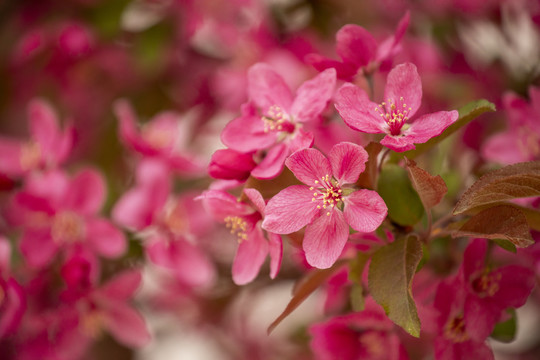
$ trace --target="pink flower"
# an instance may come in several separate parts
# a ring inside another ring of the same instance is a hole
[[[306,58],[307,62],[312,64],[317,70],[322,71],[329,68],[336,69],[338,78],[347,81],[352,81],[357,74],[359,69],[363,69],[367,74],[377,70],[381,64],[390,63],[392,59],[400,50],[400,43],[408,27],[411,15],[407,12],[400,21],[394,35],[388,38],[379,45],[374,37],[365,29],[357,25],[349,24],[342,27],[336,34],[336,51],[342,61],[329,59],[317,54],[311,54]]]
[[[504,164],[512,164],[540,159],[540,87],[529,87],[530,103],[523,99],[512,93],[505,94],[503,98],[503,105],[507,114],[508,124],[506,131],[497,134],[489,138],[485,143],[482,149],[482,154],[486,159]]]
[[[203,167],[195,157],[187,152],[186,148],[189,137],[186,129],[181,127],[185,122],[180,121],[180,115],[173,112],[163,112],[158,114],[138,129],[137,124],[136,116],[130,104],[125,100],[120,100],[115,103],[114,109],[116,114],[120,121],[120,137],[129,148],[141,154],[146,157],[156,158],[167,164],[170,168],[179,172],[185,175],[201,175]]]
[[[466,294],[462,283],[458,276],[439,283],[435,297],[434,306],[439,313],[437,320],[438,335],[434,340],[435,359],[440,360],[473,360],[482,359],[489,360],[494,359],[493,353],[486,343],[484,336],[482,340],[469,331],[472,319],[467,318],[464,311]]]
[[[458,111],[443,111],[424,115],[409,124],[409,120],[414,116],[421,104],[422,90],[421,80],[419,76],[415,64],[407,63],[396,66],[389,74],[384,95],[384,100],[380,105],[370,101],[365,91],[352,84],[345,84],[338,90],[335,106],[347,125],[355,130],[367,133],[386,133],[381,144],[397,152],[402,152],[413,149],[415,143],[423,143],[441,134],[444,130],[458,119]]]
[[[73,143],[73,129],[70,127],[63,131],[59,127],[59,121],[56,114],[50,105],[46,102],[39,99],[34,99],[28,106],[28,117],[29,121],[31,138],[26,141],[15,140],[5,137],[0,137],[0,172],[10,176],[21,176],[33,170],[42,170],[54,168],[64,162],[72,149]]]
[[[0,340],[16,332],[26,308],[26,296],[22,288],[16,280],[10,276],[10,272],[9,262],[11,254],[10,246],[7,239],[0,235]]]
[[[22,228],[23,232],[20,242],[21,251],[30,266],[40,268],[50,263],[58,252],[80,247],[86,248],[99,255],[110,258],[115,258],[123,254],[126,248],[126,240],[124,234],[119,230],[108,220],[99,216],[98,213],[104,203],[106,194],[105,182],[100,174],[96,170],[86,169],[81,171],[72,178],[60,171],[53,171],[29,178],[23,190],[16,194],[13,199],[13,208],[9,217]]]
[[[368,156],[365,150],[360,146],[352,143],[342,142],[332,148],[327,159],[320,151],[313,149],[306,149],[296,152],[287,159],[286,164],[298,179],[307,185],[293,185],[283,190],[273,197],[267,205],[263,229],[280,234],[289,234],[297,231],[307,225],[303,245],[308,263],[316,268],[329,268],[341,254],[349,235],[349,225],[355,230],[361,232],[370,232],[376,230],[387,215],[387,208],[383,200],[375,191],[345,187],[344,184],[354,184],[365,167]]]
[[[251,282],[257,275],[268,254],[270,257],[270,277],[274,279],[279,270],[282,257],[282,241],[280,236],[268,231],[268,241],[261,228],[261,222],[266,206],[261,194],[256,189],[244,189],[244,193],[253,205],[238,201],[235,197],[223,191],[217,190],[207,190],[198,198],[203,200],[204,204],[208,211],[218,221],[226,224],[232,234],[236,236],[239,244],[237,250],[232,269],[233,280],[236,284],[241,285]]]
[[[503,315],[504,310],[510,307],[517,308],[525,304],[535,284],[535,276],[533,271],[529,268],[517,265],[509,265],[493,269],[486,264],[487,240],[483,239],[475,239],[470,243],[465,252],[460,274],[463,278],[466,294],[464,315],[467,319],[466,330],[476,339],[483,340],[492,332],[493,328]]]
[[[138,237],[142,238],[146,253],[151,262],[169,271],[180,282],[189,286],[208,286],[213,283],[216,275],[214,267],[206,254],[197,244],[197,235],[201,234],[211,220],[206,221],[206,214],[200,204],[193,200],[193,195],[174,196],[170,193],[171,189],[170,172],[164,164],[158,161],[150,160],[145,160],[138,166],[136,176],[136,185],[122,196],[113,208],[112,215],[114,221],[131,230],[137,232]]]
[[[323,323],[312,325],[309,330],[312,336],[311,345],[316,360],[355,360],[359,359],[372,360],[403,360],[408,359],[406,352],[394,330],[394,324],[387,317],[379,306],[369,297],[366,302],[366,309],[361,312],[352,313],[332,318]]]
[[[314,136],[304,131],[303,124],[317,119],[323,111],[334,92],[335,82],[335,71],[331,69],[325,71],[311,80],[305,82],[297,91],[294,98],[282,77],[275,72],[268,64],[259,63],[252,66],[248,73],[248,90],[251,102],[242,106],[242,115],[229,123],[223,131],[221,136],[223,143],[233,150],[243,153],[249,153],[259,150],[267,150],[266,155],[251,172],[254,177],[262,179],[269,179],[278,175],[283,168],[285,160],[292,152],[312,146]]]

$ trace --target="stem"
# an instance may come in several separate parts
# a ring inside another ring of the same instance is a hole
[[[382,153],[381,159],[379,164],[377,173],[380,174],[384,161],[388,154],[389,154],[390,150],[391,149],[387,148],[386,149],[383,154]]]

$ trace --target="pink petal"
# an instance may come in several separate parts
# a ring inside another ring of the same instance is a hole
[[[214,178],[228,180],[244,180],[248,178],[252,169],[257,165],[253,160],[253,153],[242,153],[229,149],[222,149],[216,151],[212,156],[208,169],[209,175]]]
[[[500,311],[496,312],[492,311],[492,309],[486,308],[484,303],[480,299],[475,296],[468,296],[464,305],[464,315],[466,330],[467,334],[471,336],[471,338],[479,342],[484,341],[491,333],[500,315]]]
[[[335,107],[347,125],[353,129],[361,132],[370,133],[382,133],[386,132],[387,124],[378,111],[378,105],[370,101],[368,96],[365,91],[350,83],[346,83],[338,90],[335,100]]]
[[[352,193],[344,198],[344,215],[347,222],[354,230],[361,232],[371,232],[377,229],[385,218],[387,214],[387,206],[377,192],[369,190],[362,189]]]
[[[243,191],[244,193],[253,204],[254,206],[261,215],[264,215],[266,204],[262,196],[258,190],[250,188],[245,188]]]
[[[142,278],[139,270],[127,270],[115,276],[110,280],[100,289],[96,291],[95,295],[100,298],[107,300],[123,301],[131,298],[140,285]]]
[[[306,225],[312,222],[319,212],[316,202],[312,201],[313,193],[307,186],[299,185],[294,185],[284,189],[274,196],[268,203],[265,210],[265,218],[262,225],[263,229],[278,234],[289,234],[299,230]],[[302,217],[297,215],[302,213]]]
[[[9,335],[15,334],[15,333],[26,310],[26,302],[24,290],[16,281],[10,278],[6,282],[6,286],[2,289],[0,283],[0,289],[5,290],[4,291],[2,302],[2,311],[0,314],[0,338],[5,339]]]
[[[493,276],[500,279],[498,283],[499,289],[494,295],[491,300],[495,304],[501,309],[509,307],[517,308],[523,306],[527,300],[535,284],[535,276],[532,270],[523,266],[515,265],[509,265],[493,271]]]
[[[365,169],[365,164],[368,159],[368,154],[361,146],[348,142],[341,142],[341,143],[334,145],[328,155],[332,169],[333,176],[338,180],[339,184],[349,183],[353,183],[357,181],[359,176]]]
[[[422,86],[420,77],[414,64],[410,63],[404,63],[393,68],[388,75],[384,96],[384,100],[386,103],[386,107],[388,114],[392,111],[390,107],[392,103],[399,109],[407,109],[408,111],[407,115],[410,119],[416,112],[421,105],[422,91]]]
[[[100,173],[92,169],[86,169],[81,171],[73,178],[65,195],[63,207],[74,210],[80,214],[89,215],[95,214],[100,210],[104,203],[106,195],[105,181]]]
[[[341,28],[336,35],[336,51],[341,58],[346,62],[354,64],[358,68],[367,65],[370,61],[374,59],[377,46],[377,42],[369,32],[360,26],[349,24]]]
[[[388,60],[392,57],[395,56],[400,46],[399,45],[409,25],[410,21],[410,13],[408,10],[407,12],[400,21],[397,27],[394,35],[386,40],[381,44],[377,50],[377,55],[376,57],[378,61],[383,62]]]
[[[215,268],[203,251],[194,245],[182,238],[178,238],[169,240],[164,237],[157,236],[152,239],[150,244],[145,249],[148,256],[153,263],[169,270],[184,284],[191,286],[206,286],[210,285],[214,282],[216,275]]]
[[[147,328],[143,317],[135,310],[126,304],[120,303],[108,304],[106,311],[107,311],[104,321],[107,330],[121,343],[129,347],[141,347],[147,344],[151,340],[151,336]]]
[[[100,255],[109,258],[117,258],[125,253],[127,245],[125,235],[111,223],[107,220],[100,218],[95,218],[93,219],[87,219],[86,224],[87,238],[89,243],[96,252]]]
[[[327,69],[312,79],[303,83],[301,87],[297,91],[297,95],[292,105],[290,112],[295,122],[306,122],[315,120],[322,113],[333,94],[336,81],[336,71],[333,69]]]
[[[339,257],[347,241],[349,234],[349,227],[341,211],[335,209],[328,212],[331,214],[329,216],[324,212],[306,227],[303,243],[303,247],[306,257],[307,262],[312,266],[321,269],[330,268]]]
[[[270,266],[270,276],[273,280],[276,277],[281,265],[283,254],[283,244],[281,236],[277,234],[271,233],[273,232],[268,232],[269,244]]]
[[[36,99],[31,101],[28,108],[28,114],[32,138],[35,139],[40,146],[42,151],[46,153],[54,152],[58,144],[59,140],[61,140],[57,116],[51,106],[46,102],[40,99]]]
[[[33,268],[41,268],[51,263],[54,257],[59,249],[57,244],[53,240],[48,232],[44,231],[26,231],[22,236],[20,240],[20,250],[28,264]]]
[[[322,187],[320,183],[322,178],[323,178],[327,175],[332,176],[332,168],[327,158],[319,151],[315,149],[303,149],[292,154],[286,161],[287,167],[291,170],[298,180],[308,185],[316,187]]]
[[[268,243],[263,234],[259,226],[255,226],[252,231],[248,234],[248,238],[239,244],[232,268],[232,277],[234,282],[238,285],[243,285],[252,281],[257,275],[268,253]]]
[[[0,136],[0,154],[2,154],[0,157],[0,172],[10,176],[18,176],[24,173],[25,171],[22,166],[21,159],[21,155],[23,144],[19,141],[14,140]]]
[[[415,149],[412,138],[407,136],[401,135],[395,135],[397,136],[390,135],[386,135],[380,142],[381,145],[385,146],[390,149],[397,152],[402,152],[410,150]]]
[[[271,179],[276,177],[282,172],[285,160],[290,153],[289,147],[284,143],[279,143],[269,149],[265,157],[251,172],[252,176],[258,179]]]
[[[116,223],[124,227],[139,231],[152,224],[154,218],[154,214],[158,209],[153,206],[153,194],[150,190],[151,188],[142,187],[133,189],[125,193],[118,201],[115,205],[112,211],[112,217]]]
[[[7,238],[2,235],[0,235],[0,273],[4,276],[9,273],[10,269],[11,255],[11,247],[10,243]]]
[[[288,143],[289,151],[291,154],[299,150],[300,150],[312,147],[314,142],[314,137],[313,133],[304,131],[303,128],[298,128],[295,133]]]
[[[321,72],[327,69],[332,68],[336,70],[336,74],[337,78],[346,81],[352,81],[357,73],[358,71],[358,67],[351,63],[345,63],[327,58],[318,54],[308,54],[305,58],[306,63],[310,64],[317,70]]]
[[[454,111],[442,111],[424,115],[413,122],[408,130],[404,131],[403,133],[406,137],[410,138],[412,143],[423,143],[434,137],[438,136],[448,127],[458,119],[459,115],[457,111],[453,110]]]
[[[522,162],[531,161],[532,159],[528,153],[523,147],[516,146],[516,142],[521,138],[520,134],[513,132],[505,132],[494,135],[485,141],[481,150],[482,155],[485,159],[507,165]]]
[[[222,142],[228,147],[237,151],[245,153],[267,148],[276,142],[277,138],[277,132],[264,132],[264,124],[260,116],[256,116],[252,115],[248,116],[244,115],[233,120],[226,125],[221,134]]]
[[[248,72],[248,93],[251,100],[260,108],[264,111],[274,105],[281,107],[285,112],[289,111],[292,100],[292,95],[289,88],[281,76],[274,71],[270,66],[264,63],[257,63],[250,68]]]
[[[203,192],[200,196],[195,199],[202,200],[205,208],[208,212],[218,220],[221,221],[228,216],[242,216],[254,213],[254,211],[250,206],[242,202],[239,202],[237,198],[227,192],[219,190],[208,190]]]

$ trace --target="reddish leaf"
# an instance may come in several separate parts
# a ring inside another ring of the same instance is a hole
[[[293,290],[293,296],[285,309],[268,328],[267,332],[270,334],[278,324],[289,315],[310,295],[332,275],[344,265],[349,260],[345,259],[337,261],[330,269],[317,269],[309,273],[296,284]]]
[[[462,196],[456,205],[453,211],[454,215],[461,214],[480,206],[490,205],[517,198],[540,196],[540,161],[535,161],[511,165],[488,173],[483,176],[470,187]]]
[[[524,248],[534,243],[530,233],[526,217],[523,212],[511,205],[498,205],[484,210],[470,218],[459,230],[452,233],[453,238],[462,236],[492,239],[505,239],[510,241],[518,247]]]
[[[430,210],[440,202],[448,191],[448,189],[444,181],[440,175],[433,176],[426,171],[417,166],[415,162],[406,158],[405,157],[408,172],[413,186],[417,192],[426,211]]]

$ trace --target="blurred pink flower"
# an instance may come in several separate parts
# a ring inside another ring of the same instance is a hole
[[[225,224],[230,230],[231,234],[236,235],[239,244],[237,250],[232,269],[233,281],[239,285],[244,285],[254,280],[268,255],[270,256],[270,277],[274,279],[280,268],[282,256],[282,241],[280,235],[267,231],[268,240],[261,229],[261,221],[265,213],[266,204],[260,193],[254,189],[244,189],[244,193],[252,204],[240,202],[233,196],[221,190],[207,190],[200,197],[209,213],[218,221]]]

